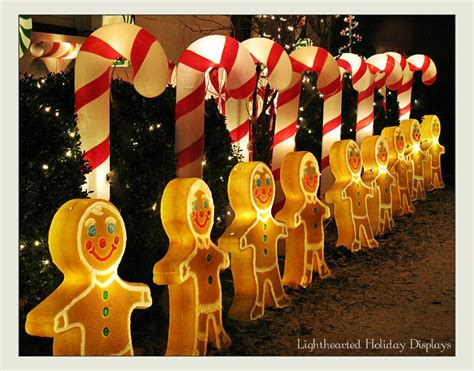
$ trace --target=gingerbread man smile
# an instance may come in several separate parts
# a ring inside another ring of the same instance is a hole
[[[114,238],[114,242],[111,244],[111,248],[109,252],[105,256],[101,256],[97,253],[93,243],[91,239],[86,242],[86,248],[89,254],[91,254],[97,260],[102,262],[106,261],[111,257],[113,253],[117,248],[117,246],[120,240],[119,236],[115,236]],[[107,243],[105,238],[101,237],[98,242],[99,242],[99,247],[101,248],[105,248]]]

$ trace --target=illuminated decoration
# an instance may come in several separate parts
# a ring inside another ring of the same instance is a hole
[[[395,224],[393,219],[392,206],[392,194],[396,185],[396,179],[388,170],[389,157],[387,140],[383,137],[379,136],[372,136],[364,138],[361,146],[363,167],[364,171],[362,179],[366,184],[373,189],[374,196],[367,201],[369,218],[371,222],[372,231],[377,235],[382,235],[392,230]]]
[[[426,115],[422,117],[421,129],[421,148],[425,155],[429,161],[425,161],[424,177],[425,189],[428,190],[441,189],[445,187],[443,180],[441,169],[441,155],[445,153],[445,147],[439,143],[439,139],[441,131],[441,124],[439,118],[435,115]]]
[[[246,100],[252,94],[256,83],[255,64],[250,54],[238,41],[228,36],[214,35],[201,38],[191,44],[180,57],[177,68],[176,113],[175,149],[177,158],[177,177],[202,177],[202,171],[204,136],[204,99],[206,95],[206,89],[205,74],[212,69],[223,68],[227,74],[226,85],[226,94],[237,100]]]
[[[161,204],[161,216],[164,228],[170,240],[170,244],[166,256],[154,265],[154,283],[168,286],[170,301],[170,315],[168,341],[166,355],[205,355],[208,341],[213,343],[219,349],[229,346],[231,341],[222,325],[222,293],[219,272],[229,266],[229,255],[212,243],[210,235],[214,218],[214,206],[211,193],[205,182],[196,178],[183,178],[170,181],[164,191]]]
[[[396,184],[392,193],[392,211],[393,215],[398,216],[415,213],[415,209],[412,202],[410,190],[410,186],[413,174],[412,163],[405,158],[405,137],[401,129],[397,126],[390,127],[387,127],[382,130],[381,136],[386,139],[388,146],[388,153],[389,157],[388,164],[388,168],[390,172],[396,179]]]
[[[402,85],[403,79],[403,72],[400,64],[392,55],[386,54],[377,54],[368,58],[366,62],[375,79],[375,86],[383,96],[384,102],[384,110],[386,107],[386,88],[398,91]],[[367,129],[367,130],[362,137],[373,135],[373,125]]]
[[[344,53],[339,58],[337,62],[341,71],[341,75],[347,72],[351,75],[353,88],[358,92],[357,103],[356,134],[356,141],[360,146],[364,137],[372,135],[373,131],[374,113],[373,102],[374,104],[374,92],[375,86],[374,77],[368,68],[364,59],[356,54]]]
[[[415,119],[401,120],[400,127],[405,135],[405,156],[412,164],[413,171],[411,192],[412,194],[412,200],[424,200],[427,198],[424,184],[424,163],[427,159],[421,148],[421,124]]]
[[[398,92],[399,96],[400,112],[400,120],[410,118],[411,106],[411,97],[414,73],[417,71],[421,71],[422,75],[422,81],[425,85],[430,86],[436,81],[437,75],[437,69],[435,64],[432,59],[425,55],[417,54],[406,59],[407,65],[406,72],[406,76],[404,79],[404,83]]]
[[[354,140],[342,140],[333,144],[330,151],[330,155],[331,169],[335,177],[335,182],[327,192],[325,197],[327,202],[334,204],[334,210],[338,233],[337,246],[344,246],[354,252],[358,251],[363,247],[378,247],[379,245],[374,237],[368,214],[368,198],[374,197],[372,188],[366,185],[361,179],[362,162],[360,149]]]
[[[276,219],[285,223],[288,227],[288,236],[286,240],[285,267],[282,281],[284,285],[292,287],[302,286],[306,287],[312,282],[313,270],[318,273],[321,279],[327,278],[331,273],[324,260],[324,228],[323,221],[330,217],[330,210],[317,196],[320,174],[316,158],[309,152],[290,152],[284,158],[281,168],[281,183],[285,198],[285,206],[275,215]]]
[[[300,48],[309,46],[313,46],[313,41],[309,38],[298,38],[295,43],[293,47],[293,50],[296,50]]]
[[[77,57],[75,67],[75,108],[78,116],[77,123],[85,156],[93,171],[87,175],[87,189],[92,192],[91,197],[108,199],[110,194],[110,187],[107,177],[110,167],[110,141],[109,137],[110,127],[110,73],[113,63],[119,59],[130,60],[133,68],[133,83],[136,90],[145,97],[154,97],[160,94],[166,88],[167,80],[167,59],[162,47],[150,33],[135,25],[123,23],[104,26],[92,33],[84,42]]]
[[[354,15],[349,15],[343,18],[344,22],[348,25],[340,31],[340,35],[348,38],[348,42],[342,46],[338,50],[338,54],[341,55],[346,49],[350,54],[352,51],[352,46],[362,41],[362,36],[358,34],[353,32],[355,28],[359,27]]]
[[[74,43],[55,41],[41,41],[32,43],[30,50],[31,54],[36,57],[41,58],[49,58],[71,60],[76,58],[78,54],[81,47],[81,43]]]
[[[21,59],[28,49],[29,49],[32,37],[32,16],[19,16],[19,58]]]
[[[229,317],[240,320],[255,320],[263,316],[265,306],[286,307],[290,302],[283,289],[278,263],[277,250],[277,240],[287,237],[287,229],[285,224],[277,221],[272,217],[271,210],[275,195],[275,183],[270,169],[263,162],[243,162],[237,164],[230,173],[228,185],[228,191],[230,204],[235,214],[234,220],[219,239],[219,247],[231,254],[231,266],[235,292],[233,301],[229,311]]]
[[[289,87],[279,92],[277,103],[277,116],[273,144],[272,169],[277,185],[276,201],[274,211],[280,210],[284,202],[284,197],[280,185],[280,169],[281,163],[288,152],[292,152],[295,147],[295,136],[298,130],[299,103],[302,74],[306,71],[312,71],[317,73],[317,89],[324,97],[322,137],[321,190],[322,196],[333,182],[333,177],[329,169],[329,150],[332,143],[340,139],[341,124],[342,93],[339,68],[333,56],[324,48],[309,46],[298,49],[290,54],[293,70],[291,83]]]
[[[176,87],[176,74],[177,68],[175,64],[170,60],[168,62],[168,79],[167,83],[173,87]]]
[[[53,355],[133,355],[133,351],[130,327],[131,315],[134,308],[143,309],[151,307],[152,301],[149,286],[142,284],[125,282],[118,276],[117,269],[124,252],[126,243],[126,232],[123,220],[118,210],[109,201],[93,199],[73,199],[62,205],[53,218],[49,233],[49,247],[53,262],[64,275],[64,280],[58,288],[27,315],[26,324],[27,333],[34,336],[53,337]]]
[[[121,24],[125,23],[130,24],[135,24],[134,17],[135,16],[129,15],[106,15],[102,16],[102,25],[105,26],[111,24]]]

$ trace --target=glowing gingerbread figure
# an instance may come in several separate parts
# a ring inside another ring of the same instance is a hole
[[[409,214],[413,214],[415,210],[411,197],[409,184],[412,178],[412,164],[405,157],[404,151],[405,147],[405,137],[401,129],[397,126],[393,126],[391,127],[387,127],[382,130],[381,136],[386,139],[388,146],[388,155],[389,153],[388,168],[389,172],[396,178],[396,183],[392,197],[392,211],[393,215],[398,216]]]
[[[282,283],[291,287],[301,286],[306,287],[312,282],[313,270],[318,273],[321,279],[327,278],[331,273],[324,260],[324,231],[323,220],[330,218],[330,209],[318,199],[317,194],[319,186],[320,173],[316,158],[309,152],[290,152],[285,157],[281,166],[281,183],[285,198],[285,205],[274,218],[288,225],[288,236],[286,240],[285,268]]]
[[[170,316],[167,355],[206,355],[208,341],[214,344],[218,350],[230,345],[231,341],[222,325],[222,292],[219,274],[221,270],[229,266],[229,256],[212,242],[210,236],[214,218],[214,207],[211,193],[206,183],[199,178],[182,178],[170,181],[165,188],[161,204],[161,215],[164,228],[170,240],[169,248],[164,258],[154,265],[154,283],[168,285],[170,300]]]
[[[429,190],[440,189],[445,187],[442,176],[441,167],[441,155],[445,153],[445,147],[439,143],[439,138],[441,130],[441,126],[439,118],[434,115],[427,115],[423,117],[421,126],[422,128],[422,138],[421,147],[429,161],[426,161],[427,166],[425,168],[425,189]]]
[[[270,305],[279,308],[286,307],[290,302],[283,289],[278,263],[277,250],[277,240],[288,236],[286,225],[275,220],[271,214],[271,210],[275,195],[275,185],[273,176],[268,166],[261,162],[238,163],[230,173],[228,188],[230,204],[235,213],[235,218],[219,240],[219,246],[224,250],[231,253],[231,266],[235,291],[234,299],[229,311],[229,317],[241,320],[254,320],[263,316],[265,306]]]
[[[365,183],[373,189],[374,197],[368,200],[368,212],[373,232],[377,235],[383,235],[387,230],[391,231],[395,224],[393,219],[392,208],[392,196],[396,183],[396,179],[388,170],[388,144],[385,138],[378,136],[371,136],[363,139],[361,147],[364,172],[362,178]]]
[[[343,140],[334,143],[330,150],[330,161],[331,169],[335,177],[335,182],[328,191],[325,196],[326,202],[334,204],[335,215],[338,232],[337,246],[344,246],[354,252],[360,250],[361,246],[373,248],[379,246],[378,242],[375,240],[369,218],[367,202],[369,198],[374,196],[372,188],[368,187],[361,179],[361,174],[362,166],[360,149],[354,140]]]
[[[412,200],[424,200],[427,198],[424,184],[424,163],[428,160],[421,149],[421,124],[415,119],[401,120],[400,126],[406,139],[405,151],[405,155],[408,160],[412,162],[413,175],[412,180]]]
[[[49,233],[49,247],[54,264],[59,268],[64,275],[63,283],[49,296],[27,315],[26,330],[29,335],[53,337],[53,355],[133,355],[133,350],[130,329],[131,314],[134,308],[145,309],[152,304],[149,287],[145,284],[127,283],[118,276],[117,269],[125,249],[126,237],[125,225],[119,212],[109,201],[98,199],[75,199],[67,202],[58,210],[53,219]]]

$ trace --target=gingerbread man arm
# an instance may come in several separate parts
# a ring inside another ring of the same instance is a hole
[[[446,152],[445,151],[445,147],[443,145],[439,144],[441,150],[441,154],[445,154]]]
[[[211,245],[214,250],[218,253],[221,258],[220,263],[221,263],[219,266],[221,270],[228,268],[230,265],[230,263],[229,254],[224,251],[216,245],[211,242]]]
[[[218,241],[218,245],[220,249],[228,253],[238,253],[252,246],[247,243],[247,239],[246,237],[248,233],[256,223],[255,220],[248,220],[244,223],[237,223],[235,219],[230,226],[223,234]]]
[[[317,203],[322,207],[324,211],[323,216],[323,220],[326,220],[330,218],[331,216],[330,208],[320,200],[318,199],[316,199]]]
[[[127,291],[127,295],[132,299],[130,299],[134,304],[133,306],[139,309],[144,309],[149,308],[152,304],[152,299],[150,289],[147,284],[139,283],[132,283],[124,281],[119,278],[118,277],[118,281],[123,288]]]
[[[182,245],[170,245],[167,253],[164,258],[159,261],[154,265],[153,274],[153,282],[159,285],[163,285],[180,284],[184,282],[184,278],[186,274],[185,267],[184,263],[188,263],[189,256],[185,261],[183,261],[183,256],[179,254],[180,250],[182,249]],[[195,241],[187,241],[185,242],[195,243]]]

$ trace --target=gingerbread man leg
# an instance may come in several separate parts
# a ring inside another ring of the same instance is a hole
[[[432,177],[435,190],[436,189],[441,189],[445,188],[445,184],[443,181],[442,177],[441,168],[439,167],[433,169],[433,173]],[[435,178],[436,176],[436,180],[435,182]]]
[[[360,218],[356,219],[358,222],[358,226],[356,223],[356,230],[358,230],[359,236],[358,234],[358,238],[361,242],[361,234],[364,233],[367,244],[369,248],[379,247],[379,243],[375,240],[370,224],[368,217],[364,218]]]
[[[313,270],[314,265],[313,262],[314,250],[311,248],[307,248],[305,255],[304,273],[301,279],[301,286],[306,288],[312,282]]]
[[[324,257],[324,246],[320,246],[322,247],[317,247],[314,254],[314,270],[318,272],[320,279],[324,279],[330,276],[331,272],[326,263]]]
[[[197,344],[194,355],[206,355],[207,347],[209,324],[209,315],[206,313],[199,313],[197,319],[198,323],[197,334]]]
[[[278,308],[282,308],[288,306],[290,303],[290,299],[287,297],[282,285],[281,282],[278,266],[275,266],[266,272],[266,281],[268,284],[268,289],[270,292],[266,294],[266,299],[264,296],[263,300],[267,299],[266,302],[269,305],[275,306]]]
[[[422,180],[418,179],[415,179],[414,182],[413,196],[413,200],[425,200],[426,198],[426,193],[423,184]]]
[[[410,194],[408,189],[400,189],[400,193],[402,206],[402,215],[407,214],[413,214],[415,210],[411,199]]]
[[[225,332],[222,321],[222,313],[218,310],[210,314],[213,326],[214,343],[216,348],[219,349],[227,348],[231,344],[231,340],[227,333]]]

